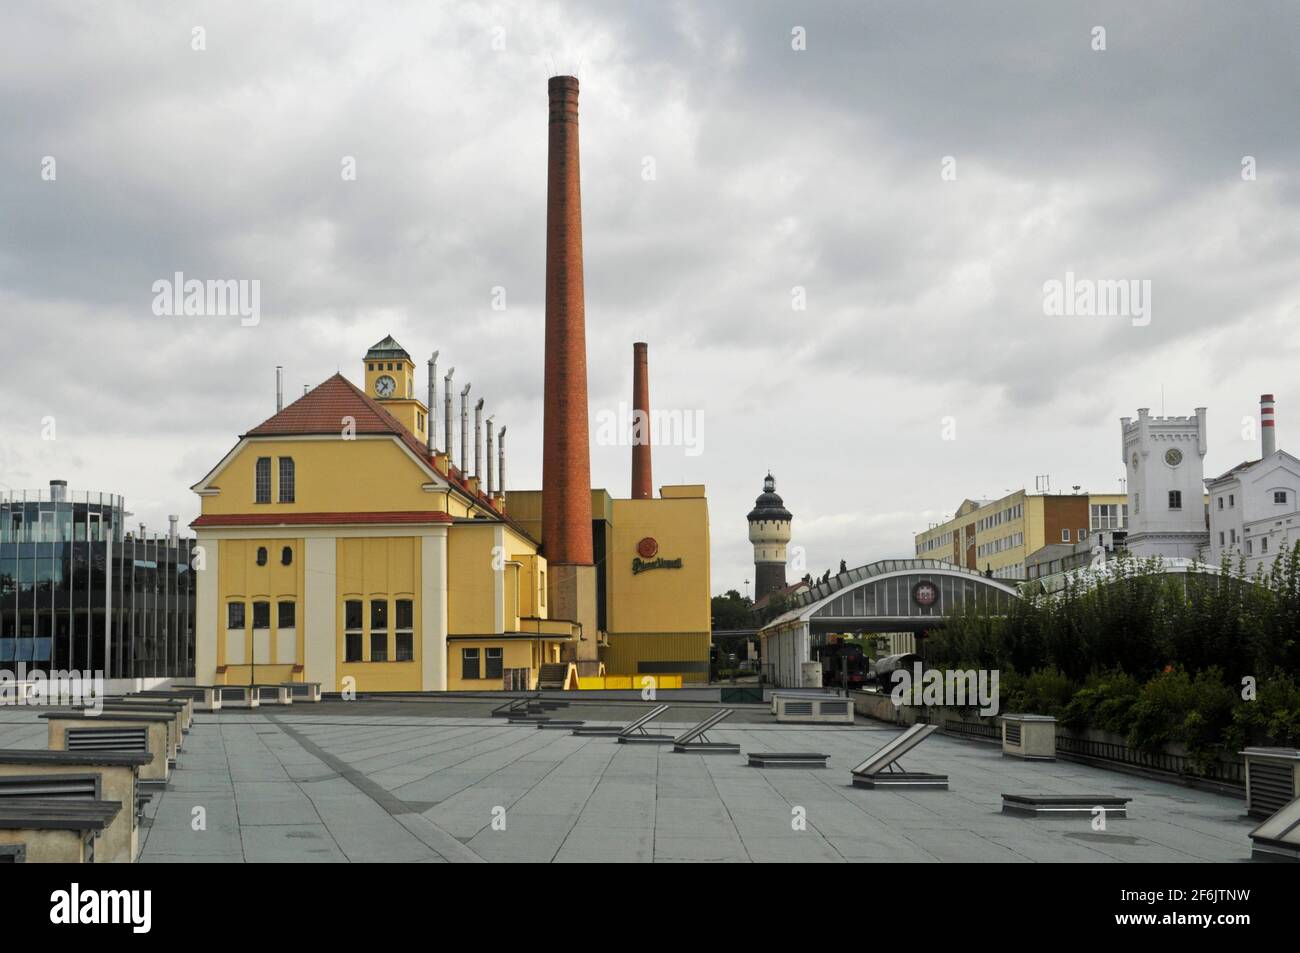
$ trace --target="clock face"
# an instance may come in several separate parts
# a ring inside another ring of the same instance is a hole
[[[377,396],[383,398],[392,396],[395,391],[396,384],[394,379],[391,376],[385,375],[378,378],[375,382],[375,391]]]
[[[1181,451],[1175,448],[1170,448],[1165,455],[1165,461],[1169,466],[1174,467],[1178,466],[1182,462],[1183,456]]]

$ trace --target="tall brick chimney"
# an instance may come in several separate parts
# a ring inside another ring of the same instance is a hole
[[[653,499],[653,480],[652,476],[650,410],[648,388],[648,345],[643,342],[635,342],[634,348],[632,473],[631,499]]]
[[[593,560],[592,522],[578,127],[578,79],[570,76],[558,76],[548,79],[549,106],[545,315],[545,362],[542,497],[542,546],[548,565],[549,615],[582,623],[581,640],[568,646],[568,656],[579,663],[579,674],[593,673],[598,663],[596,620],[596,584]]]

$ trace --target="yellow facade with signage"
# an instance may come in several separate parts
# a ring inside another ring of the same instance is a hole
[[[418,428],[427,425],[427,409],[410,395],[413,365],[390,337],[366,354],[366,393],[338,374],[239,438],[236,446],[193,488],[201,500],[201,516],[192,524],[197,534],[196,677],[198,684],[268,684],[319,681],[324,691],[393,692],[535,688],[541,665],[559,659],[563,645],[575,639],[573,623],[547,617],[546,564],[536,539],[509,517],[503,496],[486,493],[452,466],[444,453],[431,453],[403,417]],[[464,650],[475,649],[482,664],[473,669]]]
[[[710,544],[707,497],[703,485],[661,486],[658,499],[613,499],[605,490],[592,490],[592,504],[597,561],[601,569],[598,585],[598,616],[603,622],[600,657],[608,678],[627,677],[639,688],[636,676],[652,675],[668,681],[707,682],[711,639]],[[517,491],[510,494],[511,516],[534,536],[541,535],[541,492]]]

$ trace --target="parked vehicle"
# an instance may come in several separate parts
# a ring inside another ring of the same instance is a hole
[[[884,690],[892,687],[891,674],[898,669],[912,670],[914,663],[922,661],[921,656],[915,653],[903,653],[882,657],[871,664],[867,679],[878,688]]]
[[[822,663],[823,687],[844,688],[847,675],[847,687],[852,688],[861,688],[865,685],[869,669],[869,662],[860,643],[841,640],[820,646],[815,646],[813,650],[813,659]]]

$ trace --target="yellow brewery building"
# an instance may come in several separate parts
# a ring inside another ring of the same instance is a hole
[[[599,488],[591,492],[596,596],[588,618],[557,618],[548,611],[553,590],[541,531],[542,491],[504,492],[504,427],[494,462],[493,423],[487,420],[487,474],[481,464],[481,400],[476,408],[472,465],[465,393],[461,392],[461,457],[453,462],[451,377],[447,376],[442,449],[435,449],[435,364],[429,361],[428,403],[416,398],[416,370],[409,354],[390,335],[364,357],[364,389],[338,373],[248,431],[193,489],[201,499],[201,515],[192,523],[204,560],[197,576],[196,683],[234,685],[318,682],[325,691],[383,692],[641,686],[637,676],[653,675],[660,686],[707,680],[710,628],[708,508],[703,486],[662,487],[658,498],[618,500]]]

